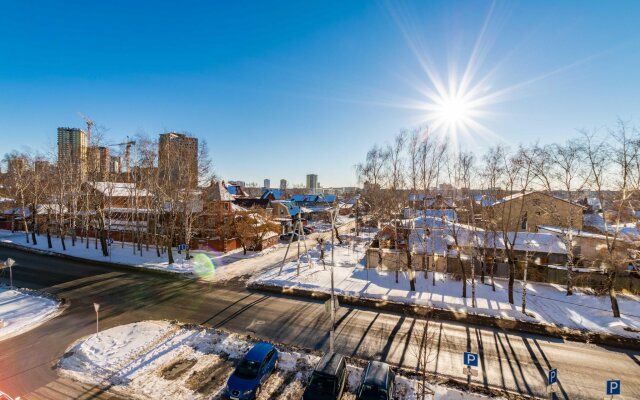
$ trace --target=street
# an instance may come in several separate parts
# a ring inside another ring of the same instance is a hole
[[[172,319],[224,329],[233,332],[248,333],[277,342],[314,349],[328,349],[329,319],[321,302],[247,291],[242,283],[237,281],[214,284],[145,272],[132,272],[18,251],[0,247],[0,259],[13,258],[18,262],[14,270],[14,285],[42,290],[65,298],[70,305],[61,315],[22,335],[0,342],[0,390],[21,398],[109,397],[108,393],[58,377],[54,365],[72,342],[95,331],[94,302],[100,303],[100,330],[131,322],[153,319]],[[573,399],[603,398],[607,379],[622,379],[622,399],[640,398],[640,353],[540,336],[447,322],[428,321],[429,370],[442,376],[463,379],[462,353],[469,350],[480,353],[479,376],[472,381],[486,386],[541,397],[546,394],[546,373],[551,368],[558,368],[560,398]],[[426,321],[400,315],[342,306],[337,317],[337,351],[363,358],[377,358],[408,368],[415,368],[421,335]]]

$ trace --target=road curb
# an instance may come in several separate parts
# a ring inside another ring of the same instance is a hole
[[[414,305],[409,305],[399,302],[367,298],[348,296],[340,294],[338,298],[340,303],[360,307],[377,310],[383,310],[413,316],[424,317],[429,316],[437,319],[457,322],[461,322],[513,331],[529,333],[580,342],[616,347],[625,349],[640,350],[640,340],[619,336],[600,333],[593,333],[570,328],[538,323],[499,318],[482,315],[465,313],[438,308]],[[254,282],[250,282],[247,287],[252,290],[320,300],[325,301],[331,297],[328,293],[291,287],[285,287]]]
[[[152,274],[157,274],[191,280],[197,280],[192,274],[188,274],[142,267],[138,267],[131,265],[111,262],[84,258],[50,251],[27,247],[25,246],[0,241],[0,247],[4,247],[12,249],[36,254],[56,257],[62,259],[66,259],[74,261],[130,271]]]

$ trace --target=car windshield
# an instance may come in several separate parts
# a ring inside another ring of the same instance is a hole
[[[325,393],[333,393],[335,386],[335,379],[333,378],[322,376],[317,375],[313,375],[309,386],[313,391]]]
[[[364,385],[361,394],[360,399],[365,400],[387,400],[387,392],[383,389],[376,386],[368,385]]]
[[[237,367],[235,373],[239,376],[245,378],[255,378],[258,374],[260,363],[256,361],[252,361],[243,359]]]

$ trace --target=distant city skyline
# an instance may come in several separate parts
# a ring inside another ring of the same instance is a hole
[[[152,8],[141,2],[87,4],[70,0],[64,4],[7,2],[0,17],[0,51],[7,61],[0,68],[0,155],[15,150],[54,152],[58,127],[86,128],[81,113],[94,120],[109,142],[118,143],[141,132],[154,139],[168,131],[185,132],[207,142],[216,176],[259,183],[268,176],[274,183],[286,178],[290,186],[304,184],[310,170],[318,174],[325,187],[356,186],[355,166],[373,144],[387,144],[399,131],[428,123],[433,130],[448,136],[455,146],[480,153],[490,145],[562,141],[576,135],[576,129],[612,127],[618,117],[640,125],[640,77],[636,72],[640,59],[640,2],[624,1],[613,5],[602,2],[490,2],[486,1],[370,2],[195,3],[191,6],[160,1]]]

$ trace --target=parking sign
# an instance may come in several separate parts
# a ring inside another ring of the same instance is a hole
[[[619,380],[608,380],[607,383],[606,390],[606,394],[609,395],[620,395],[621,393],[621,381]]]
[[[557,383],[558,377],[557,372],[557,368],[555,368],[548,371],[548,385],[552,385],[556,383]]]
[[[478,365],[478,353],[466,352],[464,354],[464,365],[471,367],[477,367]]]

